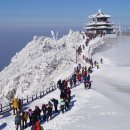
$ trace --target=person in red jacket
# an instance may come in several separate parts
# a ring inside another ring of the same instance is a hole
[[[38,122],[37,121],[35,125],[36,129],[36,130],[40,130],[40,123]]]
[[[84,74],[84,66],[82,69],[82,77]]]
[[[82,77],[81,73],[78,73],[77,76],[78,81],[81,83],[81,77]]]

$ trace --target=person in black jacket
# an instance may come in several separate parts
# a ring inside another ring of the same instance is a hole
[[[37,106],[35,106],[35,110],[34,110],[39,120],[41,120],[41,114],[40,116],[41,111],[39,107]]]
[[[76,75],[75,72],[72,76],[73,82],[75,87],[76,83]]]
[[[47,110],[47,122],[49,119],[49,117],[51,121],[52,117],[52,112],[53,106],[51,102],[49,100]]]
[[[58,111],[57,106],[58,108],[58,100],[53,98],[53,99],[50,100],[53,102],[55,110],[55,113],[59,112]]]
[[[38,118],[36,112],[37,111],[33,111],[32,116],[32,125],[35,125],[38,120]]]
[[[61,79],[59,79],[57,83],[57,87],[61,90],[62,84]]]

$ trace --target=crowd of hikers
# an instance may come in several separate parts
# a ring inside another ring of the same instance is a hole
[[[28,127],[29,126],[31,126],[31,130],[43,130],[43,128],[40,124],[41,121],[47,121],[51,120],[54,113],[59,113],[61,111],[63,113],[68,110],[69,110],[70,107],[71,93],[70,87],[68,87],[68,83],[64,80],[63,79],[62,84],[60,84],[60,79],[57,83],[57,87],[59,88],[61,93],[60,94],[60,106],[58,100],[54,98],[50,99],[50,101],[46,104],[42,104],[41,109],[39,106],[35,106],[35,108],[33,111],[30,107],[27,111],[22,111],[22,103],[20,99],[13,98],[13,113],[15,116],[15,120],[16,130],[20,129],[21,130],[22,130]],[[58,104],[60,107],[60,109],[58,109]]]
[[[98,70],[99,68],[99,63],[96,61],[93,62],[93,60],[88,58],[83,55],[83,60],[84,60],[90,64],[90,66],[81,66],[80,62],[74,69],[74,72],[70,78],[65,80],[63,80],[59,79],[57,82],[57,87],[59,88],[60,92],[60,100],[54,98],[50,99],[50,100],[47,104],[43,104],[41,107],[41,109],[39,106],[35,106],[35,108],[33,111],[30,107],[27,111],[23,111],[22,107],[22,103],[21,99],[13,99],[13,113],[15,116],[15,120],[16,130],[21,129],[19,130],[23,130],[29,126],[32,128],[29,130],[41,130],[45,129],[41,126],[40,122],[42,121],[46,121],[44,122],[51,120],[54,113],[59,113],[59,112],[63,113],[68,110],[70,109],[71,95],[71,88],[75,87],[78,84],[83,83],[85,89],[91,89],[91,83],[92,83],[90,75],[93,71],[94,65]],[[90,40],[93,36],[91,34],[90,38],[87,38],[85,42],[85,45],[82,46],[80,45],[77,50],[79,56],[81,53],[83,48],[84,51],[86,45],[87,47]],[[101,57],[100,61],[101,65],[103,63],[103,59]],[[88,35],[87,33],[86,35]]]
[[[60,92],[60,100],[53,98],[47,103],[49,104],[43,104],[40,109],[39,106],[35,106],[35,108],[33,111],[30,107],[28,110],[29,111],[23,111],[22,108],[22,101],[23,100],[14,98],[13,101],[13,113],[15,116],[15,120],[16,130],[18,130],[20,127],[20,130],[27,128],[28,126],[32,126],[30,130],[43,130],[43,128],[40,124],[41,121],[48,121],[52,119],[53,113],[59,113],[61,110],[61,113],[63,113],[68,110],[69,110],[70,106],[71,96],[71,88],[75,87],[78,84],[83,83],[85,89],[91,89],[91,79],[90,75],[93,71],[93,67],[95,66],[98,70],[99,68],[99,63],[96,61],[95,61],[93,62],[94,66],[88,66],[90,67],[85,66],[81,66],[80,62],[74,69],[74,72],[70,78],[65,80],[63,80],[59,79],[57,82],[57,87],[59,88]],[[103,59],[101,57],[100,61],[101,65],[103,63]],[[59,108],[61,109],[58,109]]]
[[[84,83],[85,89],[87,88],[89,89],[91,88],[90,73],[92,73],[92,68],[91,66],[87,68],[87,66],[83,67],[82,68],[81,64],[78,64],[76,68],[74,70],[74,74],[67,80],[58,80],[57,85],[60,91],[60,100],[61,101],[56,100],[58,99],[53,98],[49,100],[48,104],[43,104],[40,109],[38,106],[35,106],[35,108],[33,111],[30,107],[28,110],[29,111],[22,111],[22,103],[21,99],[18,99],[14,98],[13,101],[13,114],[17,116],[15,116],[15,120],[16,130],[18,130],[20,127],[21,130],[29,126],[31,126],[31,130],[43,130],[43,128],[40,124],[40,121],[48,121],[52,119],[52,114],[60,111],[63,113],[68,110],[69,110],[70,106],[71,96],[71,89],[74,85],[75,87],[77,83]],[[60,108],[60,110],[58,110],[58,106],[59,104]],[[60,102],[60,106],[59,103],[59,102]]]

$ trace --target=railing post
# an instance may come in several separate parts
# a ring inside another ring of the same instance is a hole
[[[36,94],[36,100],[37,98],[37,92]]]
[[[2,111],[2,103],[0,106],[1,106],[0,111],[1,113]]]
[[[32,102],[33,100],[33,94],[32,96]]]
[[[28,102],[28,94],[27,96],[27,104]]]
[[[44,90],[43,92],[43,97],[44,95]]]
[[[40,99],[42,97],[41,90],[40,92]]]

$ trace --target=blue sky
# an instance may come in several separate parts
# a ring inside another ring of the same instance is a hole
[[[88,15],[93,14],[100,8],[104,13],[111,14],[112,16],[113,21],[118,22],[116,23],[120,22],[123,24],[129,24],[130,22],[130,0],[0,0],[0,27],[15,27],[20,26],[22,27],[27,26],[29,27],[34,26],[38,27],[43,26],[64,26],[69,25],[76,26],[85,26],[83,25],[88,19]]]

